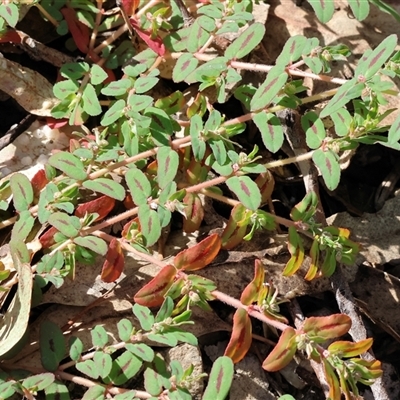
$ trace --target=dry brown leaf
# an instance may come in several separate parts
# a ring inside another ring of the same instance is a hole
[[[24,109],[33,114],[41,116],[51,116],[50,110],[59,102],[53,95],[52,85],[42,75],[31,69],[23,67],[17,63],[8,60],[0,55],[0,89],[15,99]]]

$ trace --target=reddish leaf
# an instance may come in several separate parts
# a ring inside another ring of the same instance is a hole
[[[134,297],[134,301],[139,304],[144,306],[151,307],[156,307],[161,305],[164,300],[164,296],[167,292],[173,283],[175,276],[177,272],[176,268],[172,265],[165,265],[160,271],[154,278],[138,291]]]
[[[329,398],[332,400],[340,400],[341,398],[341,392],[338,378],[329,362],[324,357],[323,360],[324,371],[329,388]]]
[[[372,338],[368,338],[355,343],[348,341],[337,341],[333,343],[328,347],[328,351],[332,354],[336,354],[340,357],[346,357],[346,358],[358,356],[367,351],[372,346],[373,340]]]
[[[137,234],[141,232],[140,222],[138,217],[136,217],[132,220],[131,220],[125,224],[121,233],[121,236],[125,239],[129,241],[131,240],[135,240]]]
[[[218,234],[213,234],[191,248],[181,251],[174,259],[174,264],[176,268],[180,270],[193,271],[201,269],[208,265],[215,258],[219,251],[221,246],[221,240]]]
[[[120,3],[127,15],[130,16],[135,14],[135,12],[139,5],[140,0],[121,0],[121,2]]]
[[[78,20],[75,10],[69,7],[64,7],[60,10],[63,15],[67,23],[69,30],[71,33],[76,46],[82,53],[87,54],[89,49],[90,32],[88,27]]]
[[[40,169],[34,176],[31,181],[31,183],[33,188],[34,196],[38,198],[40,194],[40,192],[46,185],[49,182],[47,178],[46,179],[46,174],[44,169]]]
[[[272,174],[268,169],[266,172],[262,173],[256,178],[255,182],[259,188],[261,193],[262,203],[266,203],[271,197],[272,193],[274,189],[275,182]]]
[[[136,206],[134,202],[133,201],[132,196],[128,193],[125,198],[123,202],[125,208],[129,210],[135,207]]]
[[[60,232],[54,227],[50,227],[39,239],[40,242],[42,246],[43,249],[48,248],[55,244],[54,235],[58,232]]]
[[[264,283],[265,272],[263,263],[257,259],[255,261],[255,265],[254,278],[247,286],[243,291],[240,300],[244,305],[249,305],[257,301],[258,295]]]
[[[108,251],[106,257],[106,259],[103,265],[101,275],[101,279],[105,282],[109,282],[107,283],[113,282],[119,278],[122,272],[124,265],[124,257],[120,243],[115,237],[110,243]]]
[[[248,211],[241,203],[235,205],[231,212],[231,214],[227,224],[221,237],[222,247],[225,250],[230,250],[242,242],[243,238],[246,235],[248,223],[249,225]]]
[[[305,320],[302,327],[302,331],[310,337],[316,337],[320,338],[324,340],[339,337],[347,333],[350,328],[352,323],[350,318],[346,315],[342,314],[334,314],[329,316],[323,317],[310,317]]]
[[[68,124],[68,120],[67,118],[63,119],[56,119],[52,117],[47,117],[46,120],[46,125],[47,125],[52,129],[58,129]]]
[[[109,213],[114,207],[115,203],[115,199],[111,198],[107,196],[102,196],[94,200],[81,204],[77,207],[75,211],[75,215],[80,218],[84,217],[85,213],[97,213],[100,215],[96,219],[96,221],[100,220],[106,217]]]
[[[165,47],[160,37],[152,38],[151,37],[151,32],[144,31],[139,25],[137,20],[134,18],[130,18],[130,21],[132,26],[138,35],[149,47],[153,51],[160,56],[164,56],[165,52]]]
[[[297,348],[295,339],[296,335],[296,331],[291,327],[287,327],[282,333],[276,346],[264,361],[262,367],[266,370],[272,372],[278,371],[288,365],[292,359],[295,353]]]
[[[15,30],[10,29],[0,35],[0,43],[13,43],[17,44],[21,43],[22,39],[21,38]]]
[[[251,345],[252,341],[252,327],[250,318],[246,310],[240,307],[234,314],[233,322],[233,326],[231,338],[225,351],[224,355],[230,357],[234,363],[241,361],[247,353]]]
[[[198,195],[194,193],[187,193],[182,201],[186,205],[184,209],[185,217],[183,221],[183,229],[186,233],[190,233],[194,232],[199,229],[202,221],[204,217],[204,210],[200,199]]]

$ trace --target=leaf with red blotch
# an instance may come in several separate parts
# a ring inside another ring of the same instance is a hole
[[[199,270],[211,263],[218,253],[220,249],[221,245],[221,240],[218,234],[213,234],[208,237],[189,249],[184,250],[177,254],[174,259],[174,264],[177,269],[184,271],[192,271]]]
[[[351,327],[352,323],[351,318],[344,314],[333,314],[333,315],[321,317],[310,317],[305,320],[302,326],[302,332],[306,333],[308,337],[312,338],[312,339],[318,343],[324,342],[328,339],[333,339],[341,336],[347,333]]]
[[[183,204],[185,204],[184,212],[186,216],[183,221],[183,228],[184,232],[189,233],[194,232],[199,229],[202,221],[204,217],[204,210],[201,201],[199,197],[196,193],[187,193],[183,200]]]
[[[149,47],[153,51],[160,56],[164,56],[165,52],[165,47],[163,42],[161,38],[160,37],[152,38],[151,37],[151,32],[145,31],[139,26],[138,21],[134,18],[130,18],[130,22],[135,31],[138,35]]]
[[[58,232],[60,232],[54,227],[50,227],[39,239],[43,249],[49,248],[50,247],[55,244],[54,235]]]
[[[32,179],[31,182],[34,194],[35,197],[39,197],[40,193],[40,192],[46,185],[49,182],[46,176],[45,170],[43,169],[38,170]]]
[[[68,7],[64,7],[60,10],[66,21],[70,32],[71,32],[74,42],[77,47],[82,53],[87,54],[89,49],[89,45],[90,37],[89,28],[77,19],[76,12],[73,8]]]
[[[101,279],[105,282],[109,283],[113,282],[119,278],[122,272],[124,265],[124,257],[120,243],[115,237],[110,243],[108,251],[106,257],[106,259],[103,265],[101,275]]]
[[[242,304],[249,305],[257,301],[258,295],[264,283],[265,272],[263,263],[257,259],[255,261],[255,269],[254,276],[253,280],[249,283],[243,291],[240,300]]]
[[[295,338],[297,335],[296,331],[291,327],[287,327],[282,333],[280,337],[278,342],[275,347],[264,361],[262,365],[262,368],[270,372],[274,372],[279,370],[283,368],[288,365],[291,360],[292,360],[297,348]]]
[[[75,216],[82,218],[87,213],[98,213],[99,215],[95,221],[101,220],[101,219],[105,218],[114,207],[115,203],[115,199],[108,196],[102,196],[94,200],[81,204],[76,208],[75,212]]]
[[[241,361],[247,353],[251,345],[252,341],[252,327],[250,318],[246,310],[241,308],[235,312],[233,320],[233,325],[231,338],[225,351],[224,355],[230,357],[234,363]]]
[[[140,1],[138,0],[119,0],[116,4],[120,6],[118,7],[122,7],[128,16],[134,15],[137,8],[138,8]]]
[[[172,265],[165,265],[154,278],[138,291],[134,297],[134,301],[138,304],[148,307],[156,307],[161,305],[164,300],[164,296],[167,292],[173,283],[177,272],[177,269]]]

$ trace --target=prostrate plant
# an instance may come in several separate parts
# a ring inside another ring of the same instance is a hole
[[[290,163],[312,160],[319,169],[328,189],[334,190],[340,182],[340,154],[346,150],[355,149],[360,143],[384,145],[398,150],[400,116],[388,130],[380,123],[392,110],[380,111],[387,95],[397,94],[391,82],[382,79],[383,75],[394,77],[400,74],[400,52],[393,54],[397,43],[396,35],[388,36],[376,49],[366,52],[358,64],[353,79],[346,81],[328,76],[331,61],[345,59],[351,52],[343,45],[320,47],[318,39],[295,36],[288,40],[274,66],[257,65],[237,60],[248,56],[260,43],[266,30],[261,23],[252,23],[252,1],[213,1],[198,5],[191,24],[180,13],[180,3],[121,1],[121,9],[103,10],[103,0],[55,1],[39,1],[34,4],[44,9],[46,18],[56,23],[60,34],[67,26],[78,49],[86,60],[65,64],[59,69],[61,80],[53,86],[58,103],[52,110],[52,116],[83,129],[70,140],[70,150],[53,154],[45,168],[30,180],[20,172],[1,182],[0,205],[3,210],[10,208],[7,199],[12,195],[16,215],[0,222],[1,229],[13,224],[10,246],[17,275],[12,278],[9,268],[1,272],[2,290],[8,290],[19,281],[16,298],[2,321],[0,356],[13,348],[25,332],[29,319],[32,285],[41,288],[50,282],[59,288],[66,277],[74,278],[77,261],[93,265],[96,255],[105,256],[101,277],[106,283],[119,279],[124,267],[124,249],[161,267],[159,273],[134,296],[133,310],[144,331],[139,334],[128,319],[119,322],[121,345],[108,345],[107,333],[100,326],[93,329],[94,352],[84,355],[78,340],[70,343],[69,356],[72,361],[62,364],[66,351],[63,335],[53,327],[59,340],[53,347],[44,327],[40,350],[47,360],[42,368],[53,373],[34,376],[3,375],[1,387],[9,398],[14,392],[29,394],[42,390],[61,393],[63,385],[54,381],[55,377],[69,381],[73,377],[62,370],[72,365],[91,380],[78,380],[82,385],[93,386],[83,398],[139,398],[151,395],[156,398],[190,398],[185,386],[192,374],[173,362],[169,366],[144,342],[144,338],[173,347],[179,341],[198,343],[193,336],[180,330],[179,325],[188,323],[194,304],[209,310],[208,300],[219,299],[237,308],[233,324],[233,333],[225,354],[237,362],[246,355],[252,340],[250,315],[283,331],[278,343],[262,364],[267,371],[275,371],[285,366],[299,349],[324,367],[332,400],[358,394],[357,383],[371,384],[381,373],[379,361],[368,362],[357,357],[370,348],[373,340],[367,339],[357,343],[337,341],[324,350],[320,344],[346,334],[352,321],[344,315],[307,319],[300,328],[293,329],[279,312],[280,299],[272,284],[264,285],[264,265],[256,261],[254,280],[244,289],[240,301],[218,291],[213,281],[188,273],[209,265],[221,249],[231,249],[243,240],[250,240],[256,230],[274,230],[278,223],[289,228],[288,249],[291,255],[283,273],[289,277],[298,271],[305,257],[303,235],[312,239],[310,268],[304,279],[333,275],[338,262],[353,265],[359,247],[349,239],[350,231],[335,227],[325,227],[314,220],[319,198],[313,190],[292,210],[290,221],[260,209],[270,198],[274,185],[271,169]],[[152,255],[152,249],[170,223],[174,210],[182,214],[184,232],[194,232],[200,228],[204,215],[201,194],[232,205],[231,215],[221,236],[212,235],[191,248],[182,250],[167,266]],[[277,112],[332,98],[319,113],[311,109],[300,118],[309,151],[290,159],[261,163],[257,146],[247,155],[233,139],[246,130],[246,121],[252,120],[260,131],[264,146],[273,154],[282,148],[285,134]],[[215,364],[203,399],[224,398],[232,375],[232,366],[225,356]],[[172,79],[177,83],[196,84],[197,96],[190,104],[180,90],[155,98],[164,60],[173,63]],[[225,103],[231,94],[229,88],[247,111],[239,117],[230,120],[213,106],[213,102]],[[293,77],[321,79],[342,85],[337,89],[307,97],[302,80]],[[146,393],[130,389],[123,395],[120,387],[137,374],[144,363]],[[242,81],[241,70],[268,72],[266,79],[257,87]],[[2,2],[0,14],[11,28],[15,25],[16,3]],[[208,51],[225,33],[237,33],[237,38],[217,54]],[[312,6],[323,21],[331,15],[330,2],[313,1]],[[127,30],[138,39],[143,50],[136,53],[129,39],[116,40]],[[348,1],[356,16],[362,19],[368,3]],[[121,237],[105,234],[104,229],[124,220]],[[218,185],[224,183],[238,200],[224,196]],[[31,265],[32,258],[40,249],[44,254],[35,265]],[[112,28],[112,33],[99,44],[96,38]],[[324,118],[332,117],[333,128],[326,130]],[[157,376],[157,388],[150,388],[150,377]],[[374,4],[392,12],[382,1],[372,0]],[[84,124],[97,122],[101,123],[91,131]],[[147,307],[160,307],[155,318]],[[12,38],[15,31],[9,29],[2,37]],[[127,210],[115,215],[116,205]],[[121,364],[131,367],[121,375]],[[220,388],[221,373],[228,377]],[[97,362],[108,367],[101,370],[95,368]]]

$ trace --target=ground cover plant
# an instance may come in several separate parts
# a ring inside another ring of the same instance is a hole
[[[193,367],[184,368],[178,360],[167,362],[156,346],[175,347],[180,342],[198,345],[198,339],[184,327],[197,322],[192,317],[195,306],[211,312],[210,302],[218,300],[235,308],[230,339],[224,355],[213,363],[202,399],[227,398],[234,373],[234,365],[245,357],[253,343],[253,322],[254,318],[280,332],[277,342],[263,358],[262,367],[266,372],[280,371],[302,352],[327,382],[326,396],[332,400],[357,398],[365,385],[373,385],[382,373],[381,362],[364,354],[372,347],[372,338],[351,339],[348,333],[354,321],[345,313],[309,317],[297,325],[281,313],[282,296],[268,279],[268,268],[259,259],[254,262],[254,274],[238,299],[220,291],[214,280],[195,274],[210,265],[222,250],[232,250],[261,231],[285,230],[290,257],[282,273],[293,277],[309,259],[304,279],[310,281],[339,273],[343,265],[354,266],[359,248],[348,229],[327,225],[319,194],[318,173],[327,190],[334,191],[340,183],[342,156],[364,144],[378,144],[399,151],[400,117],[387,127],[381,122],[395,110],[383,108],[389,96],[399,95],[394,84],[385,78],[397,78],[400,72],[396,35],[387,36],[377,47],[365,53],[358,63],[351,80],[330,76],[332,62],[344,61],[352,52],[346,45],[323,45],[316,37],[291,36],[272,66],[256,63],[251,57],[265,36],[265,24],[253,21],[254,1],[204,1],[196,3],[127,0],[118,2],[81,0],[4,2],[0,4],[0,42],[21,45],[30,39],[41,58],[46,56],[45,48],[17,28],[25,8],[37,8],[42,18],[53,24],[72,56],[47,48],[56,59],[57,77],[53,83],[5,58],[0,59],[0,87],[31,113],[45,118],[51,127],[70,127],[69,148],[53,153],[44,167],[30,179],[20,171],[4,178],[0,187],[0,208],[4,212],[0,228],[10,229],[9,250],[13,261],[1,264],[0,276],[3,299],[9,299],[0,324],[0,398],[72,398],[69,381],[85,389],[82,399],[190,399],[192,383],[204,379],[206,374],[196,374]],[[123,273],[127,251],[159,267],[159,271],[135,293],[130,293],[133,317],[118,320],[116,339],[101,324],[91,327],[91,344],[85,344],[74,332],[66,337],[61,327],[47,320],[41,323],[39,344],[42,364],[36,371],[25,370],[7,360],[28,344],[27,330],[32,308],[49,285],[61,288],[65,280],[73,280],[77,269],[103,257],[101,279],[105,282],[116,282]],[[229,216],[221,232],[209,234],[189,248],[183,248],[165,261],[157,257],[154,250],[175,219],[187,235],[202,229],[205,197],[229,205]],[[271,199],[276,169],[298,163],[305,182],[305,197],[292,208],[289,219],[275,214]],[[368,16],[370,4],[398,19],[395,10],[380,0],[348,1],[349,9],[360,21]],[[333,2],[309,1],[319,20],[326,23],[334,13]],[[308,78],[336,84],[336,88],[309,94],[303,79]],[[241,104],[241,115],[231,117],[221,106],[234,99]],[[167,77],[175,84],[164,95],[162,84]],[[281,158],[284,146],[291,148],[292,156]],[[186,88],[195,88],[192,102],[186,96]],[[259,140],[250,140],[255,126]],[[121,222],[121,229],[110,229]]]

